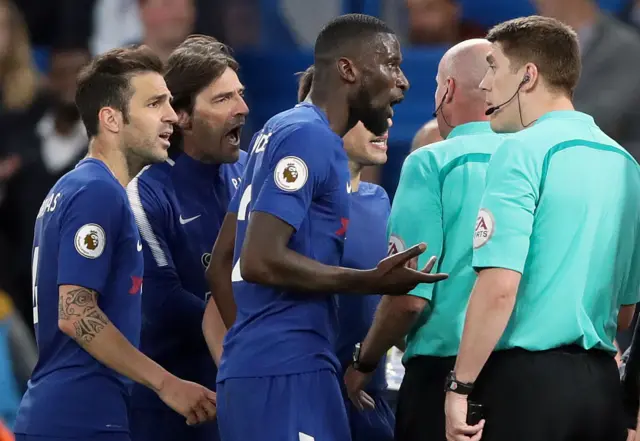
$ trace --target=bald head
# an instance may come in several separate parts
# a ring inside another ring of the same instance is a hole
[[[436,119],[432,119],[423,126],[418,131],[413,139],[411,147],[411,152],[421,147],[438,142],[443,140],[440,134],[438,123]]]
[[[449,77],[455,80],[457,88],[461,88],[466,92],[474,92],[481,93],[479,86],[487,70],[486,54],[490,51],[491,43],[484,39],[471,39],[462,42],[454,46],[447,51],[443,57],[439,65],[438,72],[439,80],[444,81]]]

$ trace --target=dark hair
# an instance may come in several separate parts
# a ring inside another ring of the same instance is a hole
[[[382,33],[394,34],[393,30],[381,20],[372,16],[361,14],[347,14],[338,17],[326,24],[317,37],[314,48],[314,64],[318,67],[320,62],[330,62],[340,57],[353,54],[360,49],[362,45],[370,42],[375,34]]]
[[[572,97],[580,76],[581,68],[580,53],[577,34],[572,28],[553,18],[538,16],[529,16],[510,20],[497,25],[490,30],[486,39],[493,43],[499,43],[513,70],[517,70],[528,62],[534,63],[550,88],[563,92]]]
[[[298,95],[298,102],[304,101],[310,92],[313,80],[315,69],[313,65],[312,65],[303,72],[298,73],[299,78]]]
[[[78,77],[78,84],[75,101],[89,137],[93,137],[98,134],[99,118],[99,110],[105,107],[112,107],[122,112],[124,121],[128,124],[128,103],[133,93],[130,86],[131,77],[137,74],[151,72],[162,74],[163,70],[162,60],[149,48],[145,46],[133,46],[133,47],[113,49],[97,57],[82,70]]]
[[[164,78],[173,97],[172,105],[176,111],[184,110],[190,114],[193,109],[195,98],[200,92],[224,73],[226,69],[230,68],[237,72],[239,68],[237,61],[233,58],[228,47],[212,37],[201,35],[191,35],[173,51],[168,60]]]

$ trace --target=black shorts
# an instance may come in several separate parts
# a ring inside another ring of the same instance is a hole
[[[395,441],[446,441],[444,405],[445,395],[444,389],[446,377],[453,368],[455,363],[455,357],[443,357],[417,356],[408,360],[405,367],[405,374],[398,395],[396,416]]]
[[[532,352],[517,349],[493,353],[482,372],[469,399],[483,405],[486,422],[482,440],[489,441],[626,441],[626,430],[622,407],[621,391],[617,366],[612,355],[599,351],[585,351],[576,347],[566,347],[550,351]],[[398,441],[419,440],[444,441],[444,392],[437,391],[438,381],[442,391],[447,372],[453,365],[440,358],[439,367],[433,360],[419,373],[420,361],[413,366],[414,375],[405,378],[410,382],[402,385],[399,399],[396,432]],[[420,396],[421,391],[431,391],[429,396]],[[424,425],[420,430],[420,421]],[[436,401],[440,401],[439,409]]]

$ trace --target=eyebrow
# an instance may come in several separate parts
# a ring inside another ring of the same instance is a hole
[[[147,103],[159,102],[163,102],[168,100],[172,102],[173,98],[174,97],[167,93],[162,93],[164,94],[158,94],[153,96],[147,100]]]
[[[235,93],[242,93],[246,90],[244,86],[233,91],[221,93],[214,95],[211,99],[211,101],[215,101],[222,98],[228,98],[232,97]]]

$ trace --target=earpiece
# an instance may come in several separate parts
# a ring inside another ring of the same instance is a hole
[[[525,74],[522,80],[522,84],[524,84],[530,81],[530,76],[527,72],[527,74]]]

